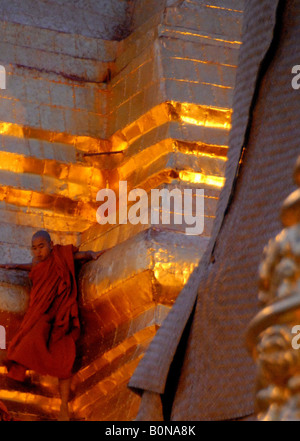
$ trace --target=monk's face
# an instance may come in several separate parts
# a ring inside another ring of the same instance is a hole
[[[48,240],[42,237],[38,237],[32,241],[32,253],[36,262],[41,262],[45,260],[50,254],[52,250],[52,242],[46,241]]]

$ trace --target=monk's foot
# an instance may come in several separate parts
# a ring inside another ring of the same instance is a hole
[[[61,404],[59,416],[58,414],[58,421],[68,421],[70,420],[68,404]]]

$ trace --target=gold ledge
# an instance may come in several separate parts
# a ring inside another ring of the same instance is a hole
[[[244,11],[235,9],[227,8],[219,6],[216,6],[204,4],[203,6],[208,7],[206,8],[217,9],[231,12],[235,12],[243,14]]]
[[[177,28],[165,27],[161,32],[161,36],[168,35],[168,37],[172,37],[174,34],[178,39],[177,34],[181,37],[196,38],[197,40],[201,40],[202,39],[207,40],[211,43],[218,43],[216,44],[222,43],[227,46],[231,46],[235,49],[239,49],[242,44],[242,42],[241,41],[233,40],[226,40],[225,38],[221,38],[216,36],[210,35],[195,31],[193,32],[188,31],[184,28],[176,27]]]
[[[83,383],[91,380],[94,375],[97,374],[97,376],[102,375],[102,378],[111,374],[117,368],[112,364],[118,360],[117,369],[121,363],[125,364],[124,357],[128,357],[129,359],[136,358],[136,353],[138,346],[152,339],[156,332],[157,328],[154,324],[138,331],[133,335],[125,339],[118,345],[107,351],[86,366],[80,369],[74,376],[73,381],[73,386],[77,395],[76,390],[84,389]],[[101,373],[101,371],[106,372],[106,375]]]
[[[61,143],[71,145],[80,150],[87,151],[94,147],[97,151],[102,148],[102,151],[109,151],[111,146],[110,140],[95,138],[88,136],[74,135],[62,132],[58,132],[47,130],[40,128],[38,129],[9,122],[0,121],[0,135],[4,135],[19,138],[44,140],[51,143]]]
[[[174,143],[175,147],[178,151],[188,155],[200,156],[204,156],[212,158],[217,158],[221,160],[227,161],[228,148],[229,147],[225,145],[209,144],[201,142],[188,141],[176,140]]]
[[[97,222],[96,213],[99,205],[96,201],[96,192],[95,195],[95,200],[75,200],[65,196],[55,193],[51,195],[38,191],[24,189],[7,185],[0,188],[0,200],[12,205],[23,207],[38,208],[58,215],[75,216],[82,221],[86,221],[86,228]],[[163,157],[165,153],[153,163],[149,165],[148,176],[137,176],[135,170],[138,163],[143,164],[145,159],[145,155],[149,157],[149,151],[139,154],[133,164],[131,159],[120,169],[118,176],[120,180],[127,180],[130,188],[142,188],[147,191],[165,183],[170,183],[177,180],[191,184],[200,184],[220,190],[224,184],[224,178],[220,176],[207,175],[189,170],[177,170],[177,167],[169,167]],[[115,181],[116,176],[113,175],[114,181],[110,182],[110,188],[118,192],[118,181]],[[151,151],[156,151],[157,155],[162,155],[162,144],[157,144]],[[165,143],[166,150],[172,151],[173,147],[171,143]],[[225,158],[215,158],[223,161]],[[31,166],[36,162],[34,160]],[[100,186],[97,190],[101,190]]]
[[[57,398],[51,398],[44,396],[42,396],[27,392],[23,392],[15,390],[8,390],[0,389],[0,399],[6,401],[12,401],[15,403],[23,404],[24,406],[33,408],[51,415],[51,414],[59,412],[61,399]]]
[[[100,170],[94,166],[89,166],[81,164],[68,164],[59,161],[25,156],[20,154],[2,151],[0,154],[0,170],[7,171],[17,174],[30,174],[50,177],[60,181],[67,181],[67,183],[80,185],[84,187],[82,191],[88,186],[94,192],[105,187],[107,173]],[[140,152],[137,152],[134,156],[134,160],[144,164],[145,157],[158,158],[172,152],[173,154],[177,151],[186,155],[191,155],[213,159],[218,159],[222,161],[226,161],[226,156],[227,150],[226,146],[209,145],[201,143],[193,143],[177,141],[170,138],[161,141]],[[126,160],[119,168],[122,175],[122,168],[126,169],[128,163],[132,162],[132,158]]]
[[[30,207],[42,209],[58,215],[76,216],[80,219],[85,221],[87,227],[96,222],[96,211],[98,207],[97,204],[78,202],[62,196],[54,195],[48,195],[41,192],[21,189],[9,186],[0,186],[0,201],[4,201],[9,204],[22,207]]]
[[[115,420],[132,420],[136,414],[135,412],[131,413],[132,401],[139,400],[141,399],[134,393],[129,391],[127,385],[142,356],[141,356],[122,367],[108,378],[90,388],[87,392],[70,403],[73,413],[77,419],[87,419],[91,421],[107,420],[111,420],[110,414],[116,410],[116,398],[120,400],[122,399],[121,391],[125,391],[126,399],[125,409],[121,409],[121,407],[117,405],[117,409],[122,414],[115,418]]]
[[[58,182],[64,181],[72,187],[71,184],[76,184],[83,187],[81,191],[84,193],[87,187],[96,192],[98,188],[105,188],[105,178],[99,169],[82,164],[69,164],[59,161],[26,156],[20,154],[1,151],[0,154],[0,170],[7,171],[17,174],[31,174],[50,177],[60,181]],[[80,192],[80,189],[76,190]]]
[[[168,101],[156,106],[129,125],[113,134],[109,139],[100,139],[86,136],[72,135],[67,133],[38,129],[9,122],[0,122],[0,134],[13,137],[29,139],[29,138],[42,140],[53,143],[61,143],[70,145],[82,152],[90,153],[94,151],[95,153],[102,152],[113,152],[125,150],[132,143],[150,131],[166,123],[171,121],[204,127],[220,129],[229,131],[231,127],[231,119],[232,111],[228,109],[219,108],[211,106],[205,106],[188,103],[180,103],[172,101]]]
[[[220,129],[229,132],[231,126],[232,110],[218,107],[199,105],[191,103],[181,103],[173,101],[167,101],[154,107],[139,118],[124,128],[119,130],[110,137],[112,147],[112,151],[125,149],[135,141],[152,130],[168,122],[174,121],[203,127]]]

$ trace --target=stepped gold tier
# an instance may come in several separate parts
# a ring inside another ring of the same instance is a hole
[[[82,326],[70,403],[73,420],[129,421],[135,419],[141,399],[126,386],[145,351],[204,252],[211,234],[218,199],[223,186],[231,122],[236,70],[241,40],[244,0],[162,0],[114,0],[86,1],[84,7],[74,1],[73,9],[63,2],[42,0],[39,8],[33,8],[37,0],[24,0],[25,7],[33,11],[30,17],[13,3],[9,9],[5,0],[0,0],[5,13],[0,21],[0,64],[5,67],[6,87],[0,91],[0,263],[29,261],[32,234],[39,229],[47,229],[55,243],[73,244],[83,250],[110,249],[96,261],[78,267],[79,302]],[[96,197],[100,189],[112,189],[116,195],[116,211],[119,212],[119,184],[126,181],[128,190],[143,189],[149,197],[152,189],[204,191],[204,231],[197,235],[186,235],[185,225],[174,222],[174,208],[170,208],[170,224],[153,224],[150,214],[146,223],[98,224],[96,214],[100,204]],[[24,385],[12,384],[6,379],[6,368],[0,365],[0,398],[15,417],[22,420],[56,419],[59,409],[59,393],[55,379],[29,371]],[[7,346],[17,330],[28,305],[29,285],[27,273],[0,269],[0,325],[5,327]]]

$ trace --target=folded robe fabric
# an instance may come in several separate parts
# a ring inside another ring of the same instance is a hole
[[[10,415],[6,407],[3,402],[0,401],[0,421],[12,421],[13,419]]]
[[[8,376],[16,380],[23,381],[27,369],[33,370],[41,374],[54,376],[63,379],[71,376],[76,353],[75,342],[79,336],[80,327],[78,315],[77,292],[73,255],[77,250],[73,245],[61,246],[56,244],[48,258],[34,266],[29,275],[32,283],[29,306],[18,332],[9,344],[7,358]]]

